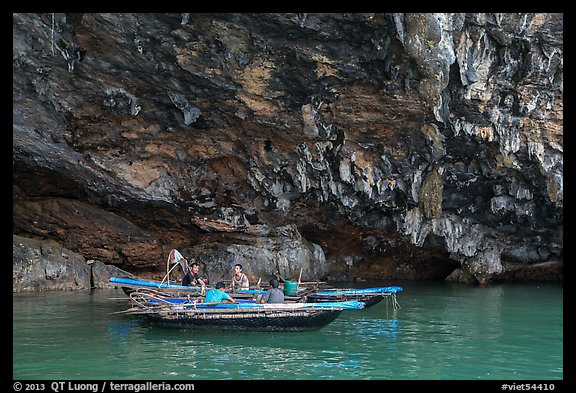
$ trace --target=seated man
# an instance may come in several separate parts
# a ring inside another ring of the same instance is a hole
[[[215,287],[215,289],[211,289],[207,291],[204,301],[204,303],[221,303],[224,299],[233,303],[237,302],[229,295],[222,290],[225,288],[225,284],[222,282],[218,282]]]
[[[199,265],[197,262],[193,262],[191,265],[190,269],[186,274],[182,280],[182,285],[197,285],[206,286],[207,284],[200,277],[198,273],[199,269]]]
[[[279,282],[275,279],[270,279],[270,287],[265,294],[260,300],[260,303],[284,303],[284,294],[279,288]]]
[[[235,264],[234,267],[234,274],[232,275],[231,284],[231,288],[233,291],[239,289],[249,289],[249,281],[247,276],[243,272],[243,266],[240,264]]]

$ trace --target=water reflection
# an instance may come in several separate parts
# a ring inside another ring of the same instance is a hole
[[[137,333],[142,331],[141,324],[142,326],[142,322],[136,318],[118,318],[116,319],[112,319],[108,324],[108,332],[110,339],[114,345],[121,346],[128,345],[128,339],[132,334]]]
[[[135,335],[142,335],[147,346],[164,355],[157,371],[161,375],[172,378],[203,378],[207,375],[217,379],[234,379],[248,376],[252,379],[284,378],[297,379],[314,379],[321,375],[338,375],[344,378],[370,378],[378,367],[373,358],[376,351],[381,351],[383,345],[391,350],[397,349],[396,341],[400,338],[402,321],[396,319],[372,318],[361,313],[366,310],[351,310],[342,314],[337,320],[320,331],[310,332],[269,333],[257,332],[216,332],[166,328],[133,320],[129,323],[116,322],[109,325],[109,331],[125,350],[133,354],[139,353],[142,361],[153,360],[142,356],[147,353],[143,347],[135,348],[132,343]],[[383,309],[374,308],[373,315],[383,315]]]

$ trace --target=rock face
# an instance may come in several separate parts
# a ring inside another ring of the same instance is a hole
[[[199,261],[211,280],[230,276],[233,263],[242,263],[251,280],[267,279],[276,271],[309,279],[446,279],[484,283],[497,280],[562,279],[563,247],[563,14],[57,14],[13,14],[13,235],[57,243],[80,256],[136,273],[164,272],[169,251],[174,248]],[[18,263],[33,263],[35,256],[22,252]]]
[[[133,275],[112,265],[107,265],[99,261],[90,260],[86,261],[81,255],[63,247],[56,242],[50,241],[44,241],[17,236],[13,236],[13,292],[41,291],[50,290],[86,290],[96,288],[110,287],[109,278],[113,276],[124,277],[134,277]]]

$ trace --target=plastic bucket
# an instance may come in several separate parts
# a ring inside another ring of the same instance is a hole
[[[284,294],[287,295],[295,295],[297,294],[297,290],[298,282],[294,281],[285,281],[284,284]]]

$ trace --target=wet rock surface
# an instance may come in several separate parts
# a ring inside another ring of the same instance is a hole
[[[229,276],[234,263],[243,263],[252,281],[267,280],[274,270],[296,278],[302,268],[306,279],[441,279],[485,283],[500,280],[562,279],[563,255],[563,14],[541,13],[483,14],[110,14],[15,13],[13,17],[13,242],[23,244],[22,238],[56,244],[84,258],[136,274],[163,276],[169,251],[174,248],[201,263],[201,272],[213,279]],[[37,264],[38,254],[23,251],[14,256],[14,279],[27,291],[51,286],[26,284],[26,264]],[[87,272],[74,272],[78,287],[86,288]],[[68,263],[54,256],[52,263]]]

